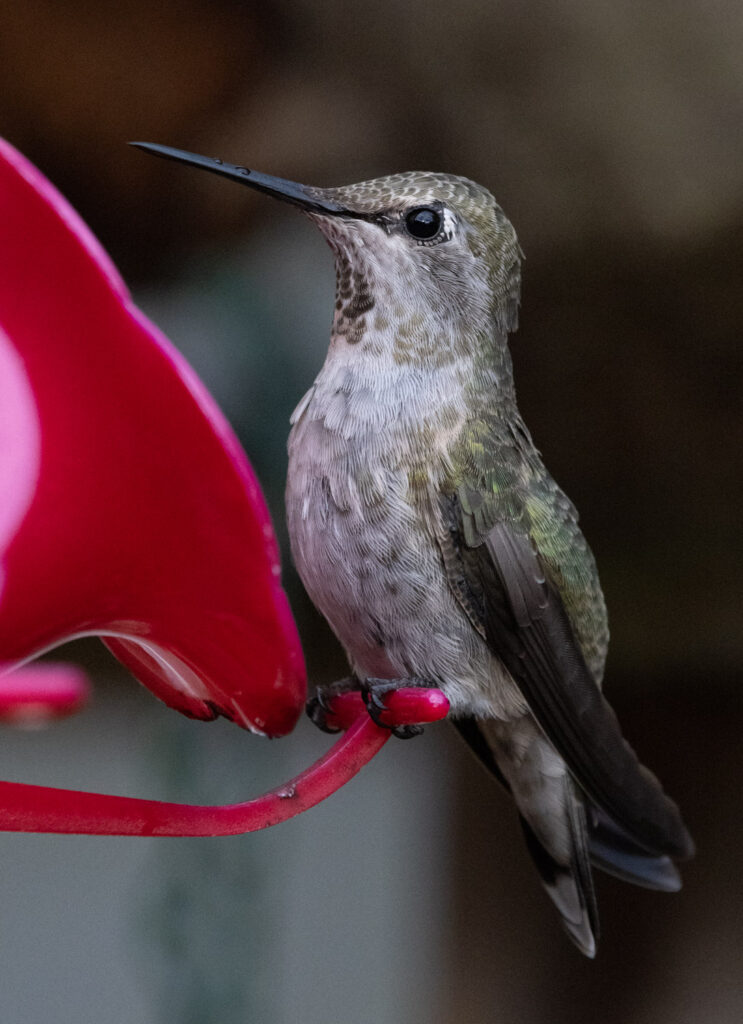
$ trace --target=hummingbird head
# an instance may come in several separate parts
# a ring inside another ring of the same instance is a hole
[[[319,227],[335,253],[337,281],[334,335],[353,345],[364,342],[377,351],[385,334],[394,339],[396,358],[418,362],[436,349],[439,355],[472,345],[476,339],[495,336],[502,338],[517,327],[521,254],[514,229],[488,190],[463,177],[429,172],[402,173],[348,186],[321,189],[276,178],[213,159],[147,143],[132,144],[156,155],[194,165],[242,183],[300,207]]]
[[[468,179],[441,173],[409,172],[317,192],[343,207],[343,214],[308,211],[333,248],[336,258],[337,284],[336,307],[337,320],[356,322],[375,307],[378,315],[410,334],[412,347],[435,334],[442,340],[447,332],[464,343],[472,334],[494,329],[502,336],[516,329],[520,283],[520,251],[514,230],[490,192]]]

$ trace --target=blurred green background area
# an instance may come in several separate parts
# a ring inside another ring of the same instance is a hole
[[[552,473],[578,506],[605,588],[613,637],[605,686],[631,741],[681,804],[700,848],[681,895],[671,898],[600,882],[604,937],[596,964],[585,964],[564,940],[527,862],[510,808],[442,726],[383,754],[352,787],[319,810],[265,836],[183,843],[4,837],[5,978],[0,996],[2,1024],[24,1021],[192,1022],[468,1022],[738,1022],[743,1011],[741,752],[741,380],[743,376],[743,8],[736,0],[544,4],[529,2],[227,2],[223,0],[116,4],[13,0],[0,6],[0,132],[38,165],[73,203],[103,242],[142,305],[193,363],[237,429],[263,484],[284,550],[285,577],[314,683],[345,675],[343,658],[326,626],[312,610],[290,565],[282,517],[288,417],[322,363],[330,326],[334,283],[331,253],[302,216],[255,193],[126,148],[128,138],[165,143],[316,185],[342,184],[410,168],[469,175],[491,189],[514,224],[526,255],[520,329],[511,342],[521,409]],[[280,745],[265,745],[227,725],[183,722],[136,690],[111,662],[89,644],[76,649],[104,683],[94,710],[43,735],[7,734],[0,763],[3,776],[181,799],[227,802],[283,778],[328,745],[305,725]]]

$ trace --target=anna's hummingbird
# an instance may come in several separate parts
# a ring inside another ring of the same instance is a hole
[[[489,191],[467,179],[444,174],[405,173],[346,187],[312,188],[166,147],[136,144],[156,154],[205,168],[298,205],[319,228],[335,253],[337,289],[330,347],[323,368],[292,416],[286,503],[293,558],[310,597],[327,619],[347,652],[353,675],[330,690],[361,689],[375,718],[385,692],[405,684],[439,687],[450,700],[454,724],[515,800],[530,853],[571,938],[586,955],[594,956],[598,928],[591,865],[645,887],[674,892],[681,884],[673,859],[689,858],[694,847],[676,806],[622,738],[616,716],[600,692],[608,641],[606,610],[593,557],[579,529],[577,511],[547,472],[517,409],[507,337],[517,328],[521,254],[514,230]],[[312,717],[323,725],[323,694],[311,704]]]

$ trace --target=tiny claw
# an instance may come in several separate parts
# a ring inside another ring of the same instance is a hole
[[[377,726],[388,729],[396,737],[400,739],[410,739],[423,733],[423,726],[416,724],[401,724],[393,725],[384,719],[389,717],[389,712],[384,698],[400,690],[400,683],[381,680],[365,679],[361,686],[361,696],[369,715]]]
[[[386,708],[383,698],[383,692],[392,692],[393,687],[383,691],[379,686],[375,687],[367,681],[362,684],[361,691],[361,696],[364,703],[370,716],[376,725],[385,728],[389,727],[380,719]]]
[[[329,724],[329,721],[333,716],[332,710],[325,699],[322,690],[318,690],[315,695],[308,700],[306,704],[306,713],[315,726],[324,732],[332,735],[341,732],[340,728]]]
[[[392,733],[396,738],[404,740],[410,739],[422,734],[423,734],[424,730],[423,726],[419,725],[400,725],[391,728]]]

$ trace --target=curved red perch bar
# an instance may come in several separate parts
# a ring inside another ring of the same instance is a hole
[[[334,708],[339,721],[353,721],[347,733],[319,760],[293,780],[251,801],[226,806],[198,806],[82,792],[0,781],[0,830],[9,831],[162,837],[226,836],[256,831],[278,824],[316,805],[349,781],[381,748],[392,734],[374,724],[356,694],[335,699]],[[449,706],[446,698],[439,690],[407,689],[390,695],[387,700],[390,717],[396,724],[414,724],[438,720],[446,716]]]
[[[305,703],[305,673],[297,632],[281,585],[278,552],[266,505],[246,457],[223,416],[185,361],[134,305],[112,264],[81,220],[44,177],[8,144],[0,140],[0,661],[5,671],[74,636],[98,634],[143,683],[167,704],[193,717],[210,719],[221,713],[249,730],[275,736],[291,731]],[[268,827],[311,807],[348,781],[385,743],[390,733],[374,724],[354,694],[335,703],[336,722],[348,731],[325,756],[291,782],[248,803],[224,807],[201,807],[0,782],[0,830],[136,835],[226,835]],[[449,704],[438,690],[411,690],[389,696],[389,724],[411,724],[444,718]],[[21,685],[24,676],[3,676],[0,687]]]

